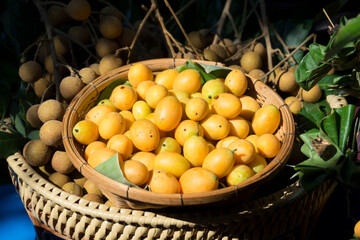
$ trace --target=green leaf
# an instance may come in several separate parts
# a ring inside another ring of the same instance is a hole
[[[338,129],[340,118],[339,116],[334,110],[331,114],[323,118],[320,124],[320,127],[323,132],[324,132],[337,146],[339,142]]]
[[[221,78],[225,78],[227,75],[231,70],[231,69],[226,68],[218,66],[214,66],[210,65],[202,64],[188,60],[187,62],[182,65],[177,67],[176,69],[180,72],[181,72],[187,69],[193,69],[198,70],[200,74],[202,79],[202,84],[212,79]]]
[[[348,104],[341,108],[334,109],[334,110],[340,117],[340,125],[338,126],[339,134],[339,143],[338,145],[340,149],[343,153],[345,153],[348,141],[349,136],[352,129],[352,123],[355,112],[355,106],[351,104]]]
[[[95,104],[95,105],[99,103],[101,100],[105,99],[109,99],[114,88],[125,83],[125,80],[123,79],[117,79],[113,81],[101,92],[101,93]]]
[[[356,17],[351,19],[346,22],[346,25],[340,27],[336,32],[333,37],[334,39],[328,47],[327,46],[326,52],[325,59],[329,59],[337,54],[346,46],[350,43],[360,38],[360,17]]]
[[[26,134],[25,127],[24,123],[20,117],[20,116],[18,113],[15,117],[15,120],[14,125],[16,130],[24,137],[26,137]]]
[[[119,164],[118,155],[119,154],[116,154],[111,157],[96,167],[95,170],[108,177],[114,180],[132,187],[136,187],[139,188],[139,187],[131,183],[124,177],[123,173]]]
[[[329,171],[325,171],[322,169],[310,169],[305,172],[299,172],[299,180],[301,185],[304,189],[306,192],[310,192],[317,188],[318,187],[325,181],[335,174],[335,172]]]
[[[27,138],[32,139],[30,140],[35,140],[40,139],[39,134],[39,130],[35,130],[31,131],[31,132],[27,134]]]
[[[325,46],[318,44],[313,43],[309,47],[309,51],[300,62],[298,67],[296,68],[295,75],[296,82],[304,89],[308,91],[328,73],[332,68],[331,64],[327,62],[322,62],[325,54]]]
[[[6,158],[11,155],[18,151],[22,148],[26,141],[24,137],[19,134],[15,134],[4,132],[0,132],[0,158]]]
[[[330,107],[326,100],[324,100],[317,103],[308,103],[304,102],[303,107],[298,116],[303,118],[303,120],[297,122],[301,123],[301,128],[310,129],[314,127],[315,126],[311,126],[311,123],[317,127],[321,126],[320,125],[321,120],[331,111]],[[311,127],[309,127],[305,126],[307,125]]]

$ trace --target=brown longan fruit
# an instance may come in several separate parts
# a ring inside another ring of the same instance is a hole
[[[226,48],[230,55],[236,54],[234,53],[237,51],[237,47],[236,46],[231,39],[225,38],[219,43],[222,47]]]
[[[41,127],[42,123],[38,116],[38,109],[40,105],[41,104],[35,104],[31,106],[30,106],[28,110],[27,111],[26,115],[26,119],[33,128],[38,129]]]
[[[297,98],[293,96],[288,96],[290,97],[285,98],[284,102],[288,105],[291,112],[296,115],[299,113],[303,106],[303,102],[298,99]]]
[[[253,52],[257,53],[261,58],[264,58],[266,55],[266,49],[262,43],[258,42],[254,47]]]
[[[27,61],[20,66],[19,71],[19,75],[21,79],[25,82],[30,83],[32,83],[39,79],[42,75],[43,71],[42,68],[39,63],[38,63],[34,61]]]
[[[84,187],[84,184],[87,180],[87,178],[83,176],[80,172],[75,169],[75,170],[70,173],[70,178],[76,183],[82,187]]]
[[[315,103],[321,98],[322,92],[322,91],[319,85],[317,83],[313,88],[308,91],[306,91],[303,89],[301,89],[301,96],[303,100],[304,101],[310,103]]]
[[[40,104],[39,108],[38,109],[38,116],[40,120],[44,123],[50,120],[61,120],[63,116],[64,112],[63,106],[62,106],[61,102],[58,101],[54,99],[49,99]]]
[[[100,20],[99,28],[101,33],[105,38],[110,39],[114,39],[120,36],[120,35],[122,31],[122,23],[116,17],[112,16],[103,16]]]
[[[53,5],[47,10],[47,16],[49,21],[52,26],[57,27],[67,22],[69,18],[69,17],[64,7]]]
[[[105,16],[113,16],[117,18],[121,23],[122,19],[122,15],[120,10],[113,6],[105,6],[107,7],[102,8],[100,12],[100,16],[102,17]]]
[[[251,77],[252,77],[256,79],[260,79],[261,77],[265,75],[264,71],[263,71],[260,69],[254,69],[252,70],[248,73]]]
[[[24,146],[23,151],[23,155],[27,163],[32,166],[37,167],[45,165],[50,159],[52,151],[51,150],[45,143],[40,140],[31,140]]]
[[[34,169],[42,176],[42,177],[47,178],[53,173],[56,171],[51,167],[51,163],[50,161],[44,165]]]
[[[88,67],[86,68],[82,68],[79,72],[80,77],[81,75],[81,79],[84,84],[88,84],[94,80],[97,76],[97,75],[93,69]]]
[[[61,35],[56,35],[53,39],[55,51],[57,56],[62,56],[68,53],[69,51],[69,45],[70,43],[68,39]]]
[[[219,57],[215,52],[208,48],[207,48],[203,50],[204,59],[207,60],[217,62],[219,61]]]
[[[240,66],[247,72],[249,72],[254,69],[260,69],[262,65],[262,61],[260,55],[254,52],[248,51],[250,52],[247,52],[241,57],[240,62]]]
[[[69,182],[65,183],[62,187],[62,191],[63,190],[71,194],[73,194],[77,196],[82,197],[83,195],[83,191],[82,187],[77,184],[73,182]]]
[[[240,65],[233,64],[235,65],[230,65],[229,68],[233,69],[237,69],[243,71],[244,71]]]
[[[221,60],[223,60],[227,58],[227,53],[226,51],[221,45],[217,44],[213,44],[209,46],[210,50],[211,50],[218,55]]]
[[[194,32],[190,32],[188,35],[190,41],[195,48],[201,49],[205,48],[206,45],[205,38],[199,31],[192,31]]]
[[[60,92],[63,97],[67,100],[69,101],[70,100],[83,88],[84,84],[80,78],[73,76],[69,76],[64,78],[63,78],[61,82],[60,83]]]
[[[45,62],[45,68],[48,73],[52,75],[54,74],[54,67],[52,57],[51,55],[50,55],[46,57]],[[57,69],[61,75],[64,75],[68,73],[69,72],[67,68],[63,66],[58,66]],[[57,56],[57,59],[58,63],[66,63],[66,60],[61,56]]]
[[[71,181],[70,177],[64,174],[57,172],[53,172],[49,177],[49,181],[60,188],[62,188],[66,183],[71,182]]]
[[[107,55],[114,54],[115,52],[119,47],[118,43],[116,41],[107,39],[105,38],[101,38],[97,41],[96,46],[96,52],[98,55],[98,56],[102,58],[103,57]]]
[[[106,73],[123,65],[123,61],[122,59],[117,57],[113,55],[108,55],[104,57],[103,57],[100,62],[99,69],[101,75],[105,74]]]
[[[70,28],[68,32],[69,35],[76,40],[84,44],[88,44],[90,42],[91,38],[89,33],[87,29],[81,26],[74,26]]]
[[[35,81],[33,86],[35,94],[37,97],[41,98],[45,92],[46,88],[47,89],[49,82],[47,79],[43,78],[40,78],[36,81]]]
[[[54,170],[63,174],[68,174],[72,172],[75,168],[72,163],[66,152],[64,151],[57,150],[53,155],[51,161],[51,165]]]
[[[96,202],[102,204],[103,204],[103,200],[102,197],[95,193],[89,193],[85,195],[81,198],[88,200],[89,201]]]
[[[287,71],[280,75],[280,76],[277,83],[278,88],[283,92],[285,92],[289,93],[295,90],[298,86],[295,79],[295,73],[291,71]]]
[[[39,132],[40,140],[44,143],[49,146],[58,146],[62,144],[62,127],[63,125],[62,121],[56,120],[49,120],[42,125]]]
[[[68,14],[71,18],[75,20],[82,21],[86,19],[90,16],[91,12],[91,7],[88,1],[86,0],[71,0],[68,4],[66,8]]]
[[[84,188],[86,191],[86,193],[94,193],[100,195],[98,196],[103,196],[103,194],[100,189],[99,189],[97,185],[95,185],[92,181],[88,180],[84,183]]]
[[[99,64],[100,63],[94,63],[90,65],[89,68],[91,68],[96,74],[98,77],[100,75]]]

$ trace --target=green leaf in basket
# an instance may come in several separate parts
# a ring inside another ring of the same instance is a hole
[[[125,80],[123,79],[117,79],[113,81],[101,92],[101,93],[95,104],[98,104],[101,100],[105,99],[109,99],[112,92],[114,88],[125,83]]]
[[[18,150],[22,148],[26,141],[21,134],[17,133],[14,133],[0,132],[0,158],[6,158],[11,155],[18,151]]]
[[[187,62],[180,66],[176,68],[179,72],[181,72],[187,69],[193,69],[198,70],[200,74],[202,79],[202,84],[212,79],[221,78],[225,78],[227,75],[231,70],[223,67],[210,65],[202,64],[188,60]]]
[[[16,130],[24,137],[26,137],[26,134],[25,125],[21,118],[20,117],[18,113],[15,117],[15,122],[14,122]]]
[[[96,167],[95,166],[95,170],[108,177],[114,180],[132,187],[136,187],[139,188],[139,187],[131,183],[124,177],[123,173],[119,164],[118,155],[119,154],[116,154],[111,157]]]

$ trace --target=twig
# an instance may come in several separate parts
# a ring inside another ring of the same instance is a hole
[[[157,1],[155,0],[151,0],[152,4],[154,4],[156,5],[155,14],[156,12],[156,17],[158,20],[162,30],[167,44],[169,48],[171,54],[174,59],[175,56],[175,52],[172,45],[168,35],[169,35],[164,23],[163,19],[160,12],[158,8]]]
[[[90,35],[91,33],[93,37],[95,40],[95,44],[98,40],[98,37],[94,28],[92,24],[89,19],[88,17],[86,20],[84,20],[85,23],[88,27],[90,31]]]
[[[250,0],[250,4],[252,5],[252,11],[254,11],[256,17],[259,25],[260,29],[263,29],[263,24],[261,20],[261,18],[257,10],[256,9],[256,5],[251,1],[253,0]]]
[[[190,6],[198,0],[192,0],[190,1],[175,13],[176,16],[180,15],[183,12]],[[165,22],[165,26],[166,25],[175,18],[173,17],[175,16],[170,16],[172,17],[169,17],[167,21]]]
[[[41,5],[58,5],[64,7],[68,6],[64,3],[59,1],[47,1],[45,2],[41,2]]]
[[[167,31],[166,32],[166,33],[172,41],[176,46],[180,52],[181,51],[184,55],[185,53],[186,55],[185,48],[181,46],[181,45],[172,35],[172,34]]]
[[[40,41],[38,46],[34,55],[34,61],[36,61],[38,54],[42,45],[44,41],[48,41],[44,39],[46,37],[44,36],[40,37],[42,38],[41,41]]]
[[[288,54],[290,53],[288,47],[280,35],[277,31],[273,26],[271,23],[270,26],[273,31],[275,35],[275,36],[280,43],[283,47],[286,53]],[[292,56],[290,59],[295,65],[297,64],[294,58]]]
[[[51,25],[47,17],[45,10],[43,9],[39,0],[33,0],[34,3],[38,10],[42,20],[44,22],[47,35],[50,45],[50,51],[53,64],[54,72],[54,80],[56,88],[56,100],[60,101],[60,84],[61,76],[57,68],[57,58],[55,50],[53,38],[52,29]]]
[[[46,95],[48,91],[52,88],[55,83],[54,81],[50,83],[45,90],[41,98],[40,103],[41,104],[43,102]]]
[[[240,40],[241,37],[236,27],[236,25],[232,16],[230,12],[228,12],[227,17],[228,17],[234,31],[235,37]],[[248,0],[244,0],[246,1]]]
[[[174,18],[182,32],[185,38],[193,50],[197,58],[198,59],[202,58],[201,57],[197,50],[196,49],[191,42],[183,27],[178,18],[171,7],[167,0],[164,0],[165,3],[168,8],[172,14]]]
[[[273,67],[271,48],[272,49],[269,33],[268,28],[268,21],[266,13],[265,2],[266,1],[262,0],[260,2],[260,7],[262,20],[263,26],[262,31],[266,34],[264,35],[266,47],[267,53],[267,57],[268,69],[272,69]],[[268,79],[264,79],[265,84],[266,83]]]
[[[153,11],[155,10],[156,6],[157,5],[151,4],[151,6],[149,10],[146,14],[144,18],[141,22],[138,28],[134,38],[129,48],[130,48],[130,51],[128,53],[127,60],[127,64],[129,64],[131,55],[131,53],[137,40],[144,25],[147,20]]]
[[[229,61],[233,60],[237,58],[242,54],[243,50],[247,49],[248,48],[252,45],[254,41],[258,41],[260,39],[264,37],[264,33],[262,33],[262,34],[250,41],[245,44],[243,44],[243,46],[239,48],[235,54],[226,59],[225,60],[225,61]]]
[[[325,9],[323,7],[323,11],[326,16],[332,27],[332,28],[336,28],[335,27],[333,23],[327,13]]]
[[[212,44],[216,44],[219,40],[219,36],[221,35],[222,30],[225,20],[225,19],[229,12],[229,9],[231,5],[232,0],[226,0],[221,16],[218,22],[217,30],[216,31]]]
[[[270,74],[277,68],[283,64],[285,62],[291,57],[309,41],[315,37],[317,36],[314,34],[310,34],[302,43],[301,42],[297,48],[296,48],[288,55],[283,59],[276,65],[261,77],[261,79],[264,79]]]
[[[245,24],[245,18],[247,7],[247,0],[245,0],[244,3],[244,5],[242,15],[240,27],[240,32],[237,36],[240,43],[241,41],[242,35],[242,31]]]
[[[99,61],[99,58],[94,54],[82,43],[76,39],[75,39],[68,34],[62,31],[55,28],[51,27],[54,32],[58,34],[62,35],[70,40],[81,47],[82,48],[91,56],[97,61]]]

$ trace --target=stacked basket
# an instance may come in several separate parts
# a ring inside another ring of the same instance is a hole
[[[272,103],[281,110],[282,121],[276,135],[283,142],[280,152],[269,164],[266,168],[255,177],[237,186],[217,190],[207,193],[189,194],[158,194],[143,190],[137,190],[112,180],[100,174],[88,166],[82,155],[84,148],[73,140],[71,130],[75,123],[81,119],[92,106],[103,89],[114,80],[120,78],[126,79],[130,64],[117,69],[99,78],[85,88],[73,99],[64,117],[63,141],[67,151],[77,169],[86,177],[97,183],[109,199],[116,203],[117,207],[112,207],[87,200],[65,192],[49,182],[37,173],[25,160],[21,154],[17,153],[7,159],[13,183],[18,191],[25,207],[37,229],[46,229],[65,239],[226,239],[270,239],[297,236],[297,239],[306,239],[308,231],[313,224],[329,196],[333,190],[335,185],[328,182],[309,194],[305,193],[297,181],[292,184],[267,196],[258,198],[250,197],[262,185],[274,177],[285,164],[290,153],[294,137],[294,124],[292,116],[288,108],[280,97],[260,81],[249,80],[249,89],[246,93],[258,100],[261,105]],[[187,60],[173,59],[159,59],[142,62],[156,73],[165,69],[172,68],[183,64]],[[217,208],[198,208],[207,205],[218,206]],[[296,212],[295,216],[290,216],[289,212]]]

